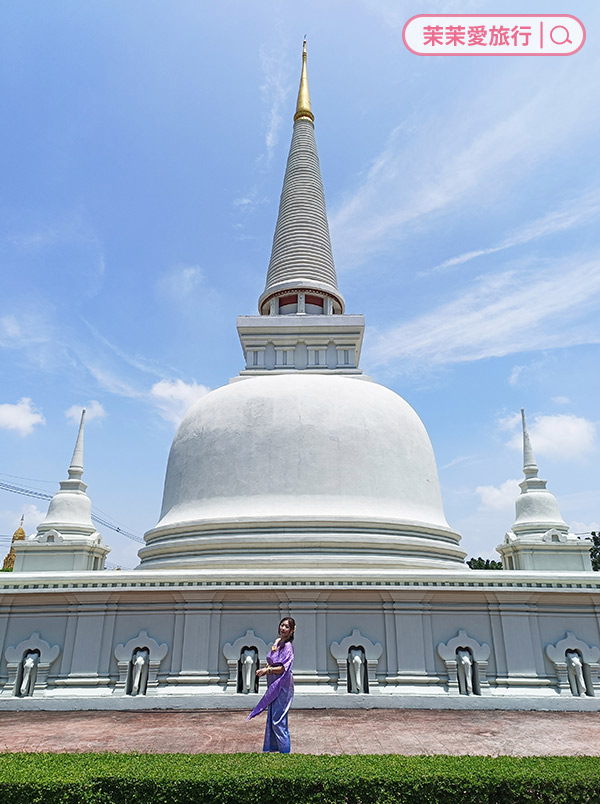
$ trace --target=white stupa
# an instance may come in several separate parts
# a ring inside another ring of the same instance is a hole
[[[206,395],[189,410],[175,435],[168,462],[160,522],[147,533],[137,570],[104,570],[105,547],[94,526],[83,474],[83,419],[70,469],[35,536],[14,542],[15,570],[0,576],[0,709],[253,708],[257,695],[242,684],[242,660],[264,661],[281,616],[296,619],[295,707],[600,709],[600,574],[589,571],[589,544],[571,534],[537,469],[523,418],[525,470],[514,525],[501,548],[504,570],[472,570],[464,564],[459,535],[445,521],[433,449],[419,416],[401,397],[364,376],[360,367],[364,317],[346,313],[333,262],[308,89],[305,47],[294,129],[265,289],[259,298],[258,315],[237,318],[246,366],[229,384]],[[37,675],[24,694],[21,690],[25,662],[37,656]]]
[[[506,535],[504,541],[497,549],[502,557],[503,564],[507,569],[526,570],[592,570],[589,540],[582,540],[569,531],[569,527],[562,517],[556,498],[546,487],[547,481],[538,477],[538,469],[527,428],[524,409],[521,410],[523,437],[523,471],[525,478],[520,484],[521,492],[516,501],[516,518],[511,530]]]
[[[241,316],[237,324],[247,364],[238,379],[200,399],[188,412],[178,430],[170,452],[160,522],[145,535],[147,546],[140,551],[141,568],[231,567],[260,572],[263,568],[332,566],[338,568],[464,568],[464,552],[458,545],[461,536],[449,527],[444,514],[434,454],[425,427],[412,407],[394,392],[365,378],[358,365],[364,327],[363,316],[344,314],[344,302],[337,285],[309,97],[304,46],[301,81],[266,286],[258,301],[259,316]]]
[[[91,519],[91,501],[86,492],[87,486],[83,481],[83,444],[85,408],[82,413],[74,451],[68,471],[68,479],[60,482],[60,489],[52,498],[45,518],[37,528],[37,532],[29,538],[15,543],[15,572],[28,572],[60,570],[95,570],[104,569],[106,555],[110,552],[110,548],[106,546]]]

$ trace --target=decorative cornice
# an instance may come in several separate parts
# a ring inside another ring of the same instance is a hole
[[[267,577],[264,571],[253,576],[249,571],[231,570],[222,574],[200,570],[137,570],[129,572],[104,571],[51,573],[23,573],[0,580],[0,591],[5,593],[59,593],[67,591],[81,591],[89,593],[150,590],[157,592],[178,589],[243,589],[260,591],[275,589],[294,591],[309,590],[360,589],[371,590],[410,589],[469,590],[473,591],[556,592],[570,591],[581,592],[600,591],[600,574],[592,572],[549,572],[468,570],[464,572],[436,570],[425,572],[418,570],[406,570],[382,574],[376,579],[366,572],[340,572],[316,570],[311,572],[280,574]]]

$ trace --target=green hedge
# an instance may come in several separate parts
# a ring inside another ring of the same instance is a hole
[[[217,755],[79,754],[36,754],[0,754],[0,804],[222,804],[411,804],[519,804],[523,802],[539,804],[574,804],[600,802],[600,760],[590,757],[510,758],[471,757],[335,756],[224,754]]]

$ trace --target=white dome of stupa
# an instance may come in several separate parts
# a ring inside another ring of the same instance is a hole
[[[139,552],[144,567],[206,567],[317,566],[324,562],[337,567],[383,566],[461,568],[464,552],[458,547],[459,535],[450,529],[444,516],[434,455],[425,427],[413,409],[400,396],[380,385],[353,377],[297,373],[248,378],[218,389],[203,397],[188,411],[175,436],[169,457],[160,522],[146,534],[147,546]]]

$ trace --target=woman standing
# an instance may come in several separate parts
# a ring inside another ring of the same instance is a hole
[[[294,656],[293,642],[295,627],[294,618],[288,617],[281,620],[279,627],[279,635],[267,656],[267,666],[257,672],[258,678],[266,674],[268,689],[247,719],[251,719],[268,707],[263,752],[271,752],[290,753],[290,738],[288,726],[288,712],[294,695],[294,685],[292,671]]]

